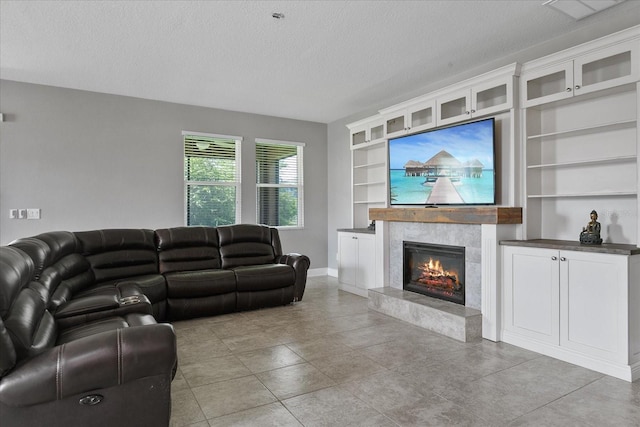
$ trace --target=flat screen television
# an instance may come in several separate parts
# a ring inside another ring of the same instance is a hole
[[[491,118],[389,139],[388,143],[389,159],[389,197],[390,205],[420,205],[424,206],[453,205],[491,205],[496,203],[495,144],[495,118]]]

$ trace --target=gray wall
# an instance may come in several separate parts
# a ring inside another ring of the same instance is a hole
[[[330,161],[328,165],[328,197],[327,204],[330,214],[328,225],[328,269],[337,273],[337,229],[351,227],[350,172],[350,155],[349,133],[346,124],[374,115],[378,110],[415,97],[432,92],[464,80],[515,62],[523,63],[621,30],[638,24],[638,13],[640,2],[622,7],[615,8],[580,21],[578,29],[564,36],[486,64],[480,64],[476,67],[458,75],[445,77],[441,80],[388,100],[378,105],[372,105],[370,109],[343,119],[330,123],[328,127],[328,150]],[[506,181],[502,186],[511,187]]]
[[[54,230],[76,231],[105,228],[158,228],[184,225],[183,148],[182,130],[242,136],[242,218],[245,223],[256,222],[254,137],[304,142],[305,229],[281,231],[283,250],[307,254],[312,261],[312,268],[327,267],[327,124],[309,122],[59,88],[1,80],[0,85],[0,110],[4,115],[4,122],[0,124],[0,244],[6,244],[16,238]],[[9,219],[10,208],[41,208],[41,220]]]

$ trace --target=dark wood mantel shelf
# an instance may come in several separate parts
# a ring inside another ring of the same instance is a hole
[[[480,206],[482,207],[448,207],[426,208],[369,208],[369,220],[404,222],[445,223],[468,224],[522,224],[522,207],[517,207]]]

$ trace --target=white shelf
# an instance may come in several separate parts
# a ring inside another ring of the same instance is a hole
[[[550,168],[563,167],[585,165],[592,165],[599,164],[620,162],[631,161],[636,161],[637,158],[634,154],[629,156],[620,156],[597,159],[588,160],[580,161],[564,162],[541,164],[536,164],[527,166],[528,169],[535,169]]]
[[[362,200],[360,201],[355,201],[352,203],[357,204],[386,204],[386,201],[380,200]]]
[[[578,193],[556,194],[531,194],[526,197],[533,199],[554,198],[567,198],[590,197],[605,197],[636,196],[638,192],[634,191],[611,191],[607,192],[590,192]]]
[[[372,181],[372,182],[354,183],[354,186],[367,186],[378,185],[382,185],[386,184],[386,181]]]
[[[365,164],[359,165],[354,165],[353,168],[355,169],[366,168],[370,168],[384,166],[386,165],[386,162],[374,162],[372,163]]]
[[[622,121],[613,122],[591,126],[576,128],[565,130],[541,134],[527,136],[527,140],[541,139],[546,137],[566,135],[573,133],[586,132],[597,131],[595,130],[617,127],[623,127],[627,126],[631,127],[636,124],[636,120],[626,120]]]
[[[380,139],[355,145],[350,146],[352,150],[366,150],[376,148],[380,148],[380,145],[385,143],[387,139]]]

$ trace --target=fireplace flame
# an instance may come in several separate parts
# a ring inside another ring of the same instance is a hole
[[[422,267],[418,268],[423,272],[422,274],[423,276],[440,277],[442,276],[449,277],[455,280],[455,282],[458,282],[458,272],[444,269],[439,259],[434,260],[429,257],[429,261],[424,263]]]

